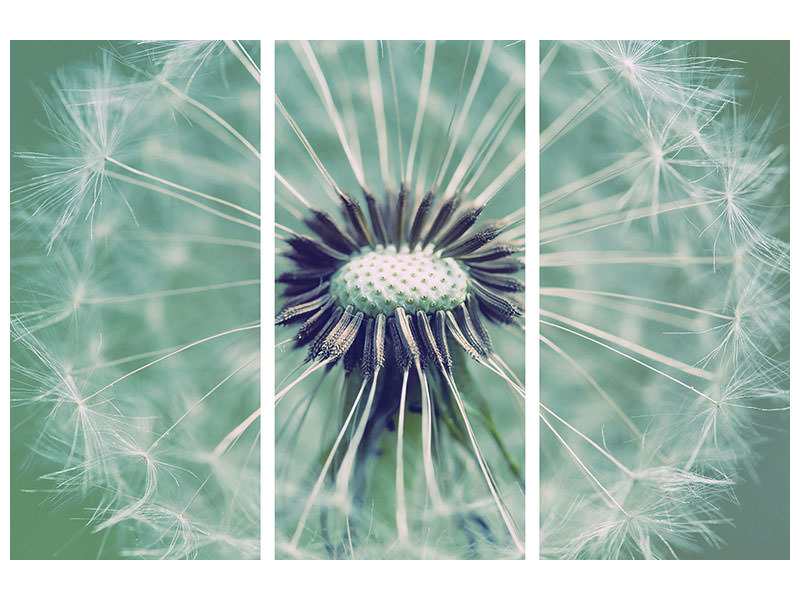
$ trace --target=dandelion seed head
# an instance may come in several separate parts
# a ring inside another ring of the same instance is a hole
[[[393,248],[366,252],[352,259],[338,270],[331,280],[331,293],[343,307],[350,305],[373,317],[380,313],[390,316],[400,307],[412,314],[419,310],[432,314],[439,310],[452,310],[466,299],[467,277],[453,258],[442,259],[425,252],[398,251]]]
[[[508,430],[509,413],[522,408],[510,396],[491,405],[482,401],[484,380],[489,374],[508,385],[512,395],[522,395],[522,384],[503,358],[517,363],[519,353],[497,325],[512,329],[523,317],[519,226],[522,155],[522,49],[489,42],[359,43],[299,42],[276,47],[278,123],[276,165],[279,228],[286,246],[277,270],[283,303],[275,322],[293,329],[290,341],[305,351],[305,359],[285,354],[285,377],[278,388],[276,490],[278,554],[289,557],[370,558],[504,557],[521,555],[521,438]]]
[[[91,546],[100,558],[257,558],[259,517],[258,386],[258,152],[250,140],[258,140],[257,81],[258,43],[232,42],[238,52],[248,53],[247,67],[221,42],[135,46],[111,42],[92,64],[65,66],[42,94],[52,144],[42,150],[18,153],[22,184],[13,190],[13,346],[15,451],[27,459],[14,467],[18,476],[35,480],[35,491],[45,495],[54,518],[82,524],[73,544],[57,538],[58,528],[40,540],[38,558],[50,558],[62,546],[63,557],[77,557]],[[219,470],[197,457],[218,455]]]
[[[617,41],[543,44],[546,69],[542,77],[541,206],[541,453],[542,556],[549,558],[680,558],[718,545],[736,484],[753,474],[764,423],[784,407],[787,378],[788,243],[784,240],[782,202],[783,150],[772,142],[773,117],[744,112],[737,102],[742,84],[733,61],[697,55],[691,43]]]

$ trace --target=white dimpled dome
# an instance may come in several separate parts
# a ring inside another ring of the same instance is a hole
[[[455,308],[465,300],[467,284],[465,273],[452,258],[443,259],[426,252],[397,251],[392,247],[384,249],[380,247],[373,251],[367,251],[351,259],[332,277],[330,291],[342,306],[354,305],[355,309],[371,316],[380,314],[391,315],[399,307],[412,314],[422,310],[427,313]]]

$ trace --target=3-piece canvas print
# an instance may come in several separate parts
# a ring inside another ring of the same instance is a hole
[[[776,41],[277,41],[271,64],[261,63],[262,42],[252,41],[11,42],[10,542],[15,559],[131,559],[428,560],[789,558],[789,43]],[[275,150],[262,182],[262,144]],[[262,93],[262,80],[274,83],[274,97]]]

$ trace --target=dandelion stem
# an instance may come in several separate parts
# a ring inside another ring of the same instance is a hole
[[[598,109],[612,96],[611,91],[615,91],[615,85],[619,76],[619,74],[598,91],[590,89],[569,107],[540,134],[540,153],[544,152],[554,143]]]
[[[216,446],[211,455],[213,459],[217,459],[233,445],[250,426],[253,423],[261,416],[261,406],[255,410],[244,420],[226,435],[222,441]]]
[[[539,69],[539,77],[540,81],[543,79],[553,62],[561,46],[560,42],[556,41],[550,48],[547,53],[544,57],[540,62]]]
[[[366,377],[362,382],[358,393],[349,412],[342,425],[313,488],[305,505],[293,537],[289,545],[289,554],[296,552],[297,547],[305,527],[305,523],[316,500],[323,487],[325,478],[330,467],[334,456],[343,438],[353,416],[359,404],[367,383]]]
[[[539,339],[556,352],[574,368],[600,395],[611,407],[614,411],[631,431],[642,441],[644,436],[641,431],[619,405],[579,363],[571,357],[561,348],[541,334]]]
[[[327,82],[313,50],[307,41],[291,45],[300,59],[301,55],[297,48],[298,45],[306,59],[302,64],[321,100],[324,105],[337,133],[340,142],[353,172],[362,189],[367,189],[360,156],[355,155],[349,145],[341,118],[336,108]]]
[[[562,418],[540,401],[539,406],[572,431],[593,447],[629,477],[633,477],[634,473],[594,441],[572,425],[567,421]]]
[[[455,125],[453,133],[450,137],[450,144],[446,153],[438,169],[438,175],[435,182],[434,187],[438,189],[442,184],[446,172],[459,140],[473,101],[480,86],[491,51],[493,45],[491,41],[484,41],[482,48],[472,79],[471,83]]]
[[[201,344],[226,336],[236,333],[260,328],[260,324],[254,324],[225,331],[196,341],[184,346],[142,366],[120,377],[86,397],[84,401],[91,399],[106,390],[127,378],[162,361]]]
[[[541,241],[539,245],[543,245],[582,235],[600,230],[605,228],[628,223],[640,219],[659,215],[679,210],[703,206],[719,202],[717,199],[692,202],[678,201],[664,206],[656,210],[650,207],[629,211],[628,215],[620,219],[615,219],[609,222],[603,222],[599,225],[562,235],[557,235],[551,238],[547,236],[555,234],[551,231],[542,231],[541,238],[548,238]],[[599,221],[606,221],[608,217],[601,217]]]
[[[350,477],[355,460],[357,451],[362,439],[368,423],[372,415],[372,405],[374,400],[378,377],[380,373],[380,369],[376,369],[373,375],[369,393],[355,432],[349,441],[347,450],[338,471],[336,479],[336,495],[338,500],[343,502],[347,497],[347,492],[349,485]],[[346,512],[349,512],[349,506]]]
[[[304,379],[323,366],[329,363],[331,359],[325,359],[327,360],[313,362],[301,375],[277,393],[276,393],[274,401],[275,405],[277,406],[283,396]]]
[[[395,70],[391,49],[391,44],[387,40],[386,46],[389,65],[389,69],[392,86],[392,92],[395,115],[397,134],[397,160],[400,172],[400,181],[405,183],[406,179],[402,161],[403,147],[403,139],[400,115],[399,96],[397,89]]]
[[[505,140],[515,123],[517,118],[525,107],[524,97],[520,96],[507,111],[503,125],[497,132],[489,147],[484,151],[480,165],[474,168],[473,172],[465,174],[470,176],[469,181],[459,190],[465,197],[469,195],[479,179],[500,147],[504,145]],[[474,163],[470,168],[474,167]]]
[[[733,257],[703,257],[679,255],[631,254],[622,252],[594,251],[580,251],[568,252],[559,252],[545,253],[540,256],[540,267],[566,267],[597,264],[609,265],[618,264],[643,264],[681,268],[687,265],[704,264],[727,264],[733,262]]]
[[[364,41],[364,48],[367,67],[370,92],[377,136],[380,169],[385,189],[392,189],[394,182],[393,176],[389,173],[388,142],[387,128],[384,110],[381,76],[378,62],[377,41]]]
[[[260,153],[244,136],[218,114],[202,103],[192,98],[177,88],[165,79],[160,79],[160,84],[170,91],[178,98],[196,108],[209,117],[242,144],[247,150],[251,152],[256,159],[260,160]]]
[[[542,316],[552,318],[590,334],[623,347],[636,353],[682,371],[690,375],[708,380],[713,380],[715,376],[711,373],[651,350],[633,342],[591,326],[549,311],[543,309],[539,311]]]
[[[434,513],[442,510],[444,505],[435,476],[432,448],[433,444],[433,428],[432,405],[427,378],[418,361],[415,365],[422,392],[422,415],[421,422],[422,430],[423,468],[427,489],[432,502]],[[407,378],[407,369],[403,375]]]
[[[105,174],[110,177],[136,185],[143,188],[152,190],[180,200],[216,216],[232,222],[240,224],[255,230],[260,231],[260,226],[226,214],[209,207],[192,199],[167,189],[151,184],[120,174],[109,171]]]
[[[396,476],[395,480],[397,504],[396,509],[396,523],[398,534],[398,540],[400,544],[407,544],[409,533],[405,501],[405,489],[403,444],[405,415],[406,395],[409,371],[404,369],[398,412],[398,426],[396,456]]]
[[[601,346],[663,376],[670,380],[704,398],[715,404],[718,403],[714,399],[698,390],[694,387],[636,358],[592,338],[563,326],[540,319],[540,323],[547,325],[552,326],[582,338]]]
[[[602,484],[575,452],[559,434],[548,420],[540,413],[540,418],[550,430],[580,469],[589,479],[594,486],[601,491],[603,500],[612,508],[616,508],[628,517],[631,517],[622,506],[606,488]]]
[[[93,305],[98,305],[136,301],[173,296],[182,295],[225,289],[254,285],[258,285],[261,281],[258,279],[238,281],[179,289],[165,290],[132,295],[111,297],[93,298],[82,300],[82,303]]]
[[[275,176],[278,181],[297,199],[308,209],[312,208],[308,201],[275,169]]]
[[[726,320],[733,320],[735,317],[730,316],[703,309],[682,304],[643,297],[609,292],[569,288],[542,287],[539,294],[566,297],[589,295],[605,296],[661,305],[706,315]]]
[[[134,168],[107,155],[106,160],[111,163],[130,172],[135,174],[179,190],[185,192],[213,201],[248,215],[256,219],[260,220],[259,214],[220,198],[183,186],[160,177],[155,176]]]
[[[413,171],[419,137],[430,91],[430,87],[436,43],[431,41],[426,41],[425,48],[425,53],[419,92],[417,108],[414,126],[410,145],[406,171],[407,183],[409,187],[413,178]]]
[[[249,241],[241,239],[215,236],[196,235],[190,234],[182,234],[137,232],[130,237],[137,239],[155,241],[160,241],[184,243],[193,243],[243,247],[257,250],[261,249],[258,241]]]
[[[487,140],[493,132],[499,132],[504,121],[513,121],[509,116],[519,114],[514,112],[515,105],[521,111],[521,102],[519,96],[518,82],[512,77],[497,97],[480,122],[474,134],[470,137],[469,144],[465,150],[445,189],[444,196],[451,197],[456,191],[476,160],[481,157],[482,150],[486,150],[488,145]]]
[[[451,376],[444,377],[455,399],[472,447],[474,454],[491,494],[509,533],[515,545],[520,553],[524,553],[524,546],[520,539],[516,526],[499,494],[497,487],[481,452],[476,438],[472,428],[463,402],[454,381]]]
[[[256,82],[260,85],[261,81],[261,76],[259,67],[246,51],[239,41],[225,40],[224,42],[226,46],[231,52],[241,63],[248,72],[252,75]]]
[[[544,209],[571,195],[609,181],[633,169],[646,163],[650,157],[637,150],[623,157],[612,164],[593,173],[571,182],[555,190],[541,195],[540,200],[540,208]]]
[[[474,202],[475,205],[481,206],[485,205],[516,176],[517,176],[524,166],[525,162],[525,154],[522,150],[493,181],[487,186],[485,190],[478,195]]]
[[[220,381],[198,400],[187,409],[162,435],[157,438],[145,452],[148,455],[153,452],[160,442],[172,431],[194,410],[210,396],[215,391],[240,371],[253,363],[257,359],[251,359],[240,366]]]
[[[340,197],[346,196],[345,192],[341,189],[324,166],[306,137],[296,122],[287,111],[280,99],[276,94],[275,99],[276,105],[304,147],[317,168],[333,189]]]

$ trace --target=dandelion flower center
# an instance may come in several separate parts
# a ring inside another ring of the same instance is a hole
[[[392,315],[399,306],[412,314],[420,310],[430,313],[440,310],[450,310],[462,303],[466,299],[467,281],[465,273],[453,258],[441,258],[428,251],[410,251],[406,249],[396,250],[394,246],[379,247],[375,250],[366,251],[354,257],[339,269],[331,281],[331,293],[342,306],[352,305],[359,311],[372,316],[380,314]]]

